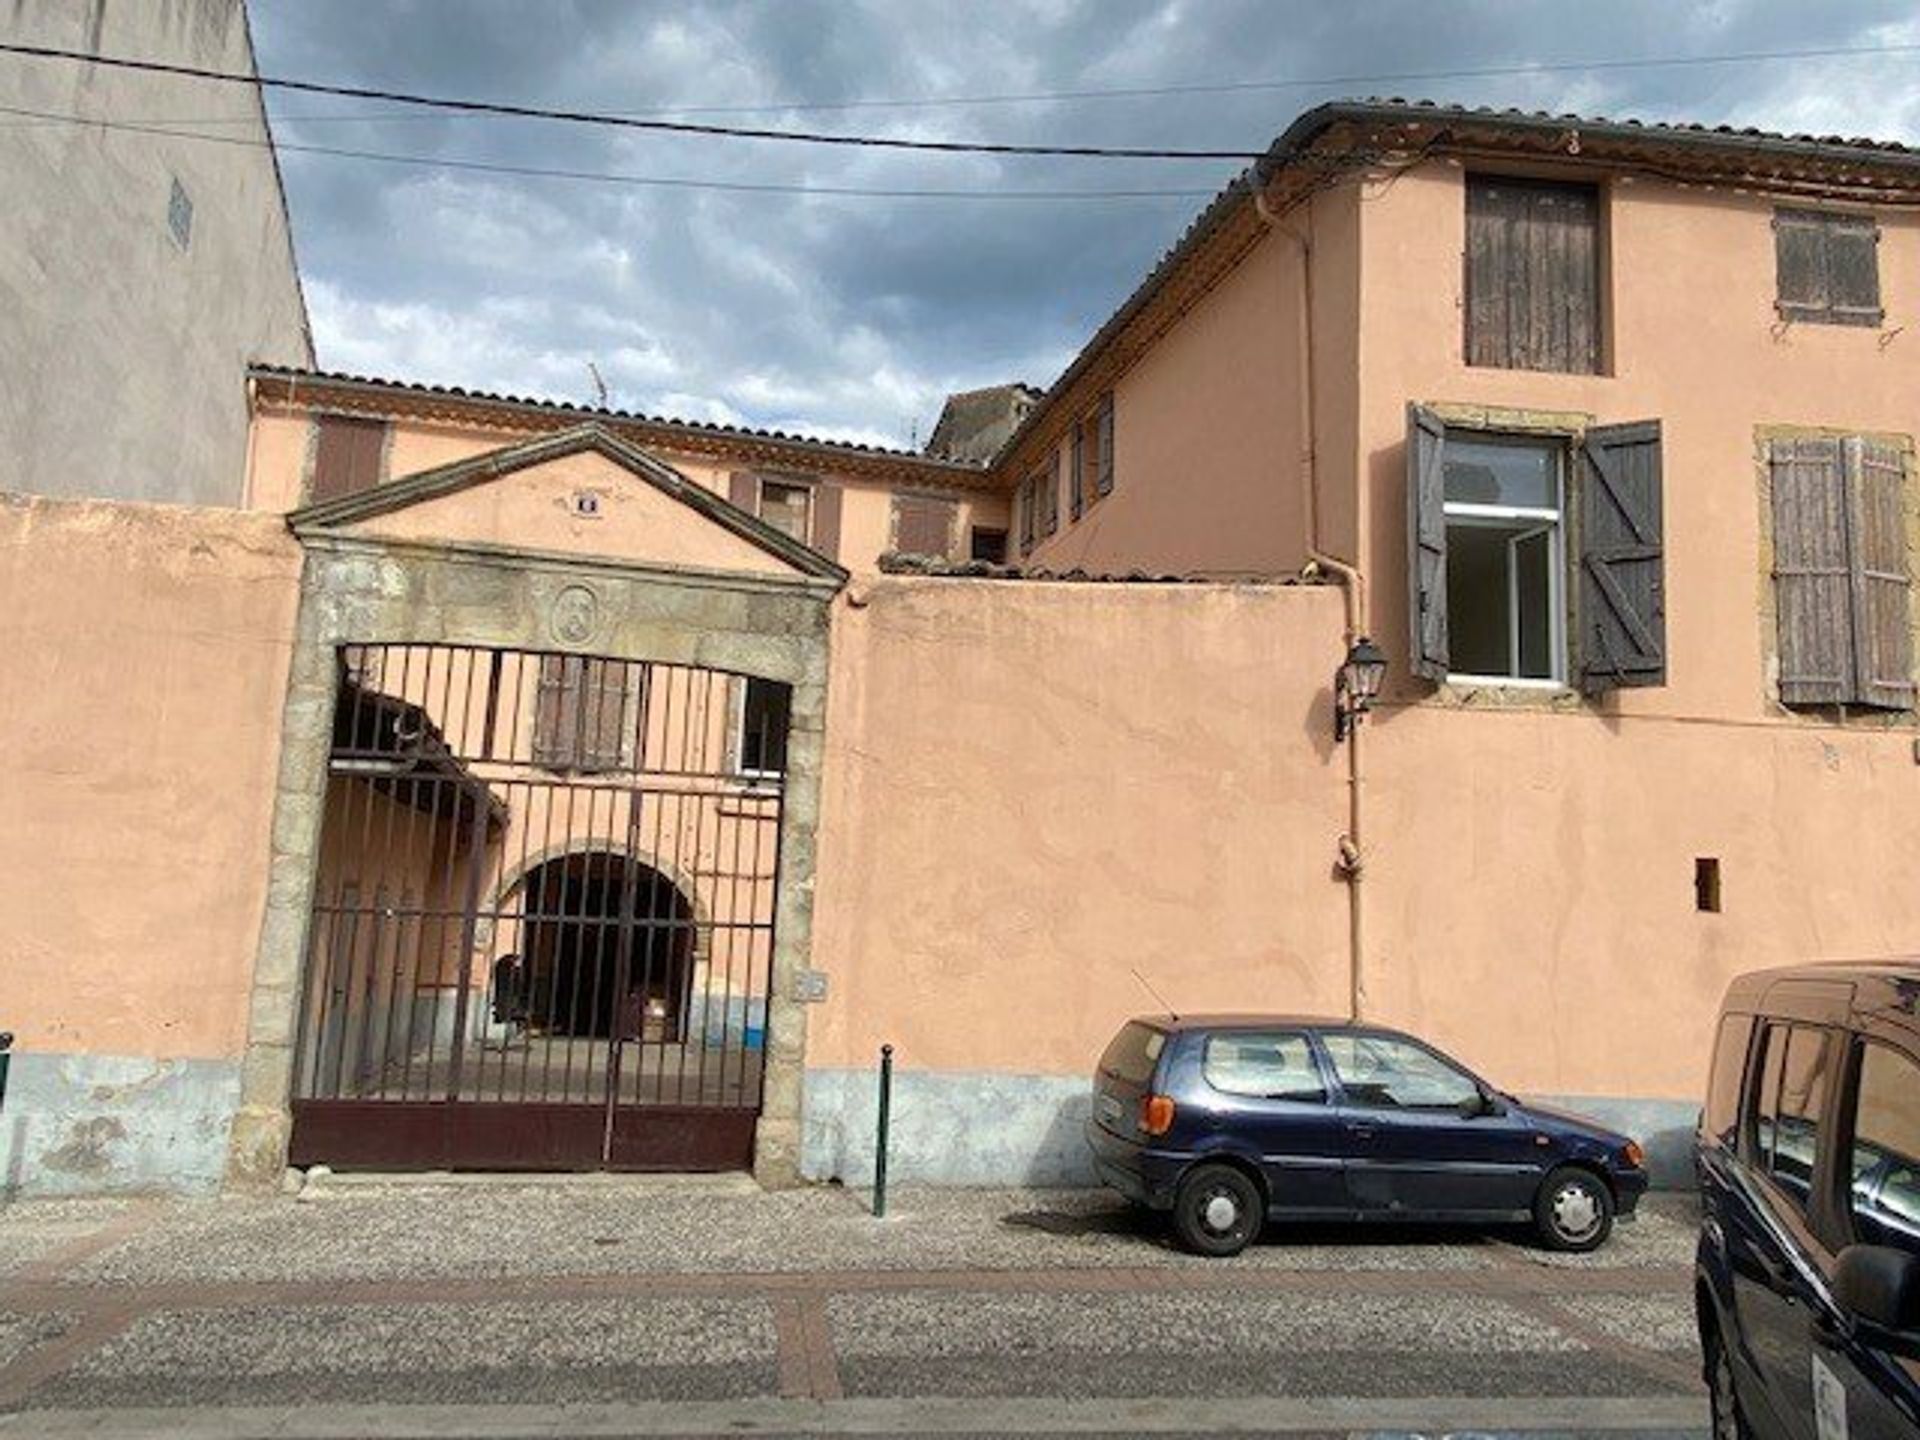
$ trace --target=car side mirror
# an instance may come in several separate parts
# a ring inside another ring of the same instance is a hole
[[[1496,1096],[1487,1090],[1481,1089],[1461,1101],[1456,1109],[1463,1119],[1473,1119],[1485,1116],[1497,1116],[1505,1113],[1505,1107]]]
[[[1889,1331],[1920,1332],[1920,1256],[1889,1246],[1856,1243],[1843,1249],[1838,1256],[1834,1280],[1834,1299],[1846,1313]]]

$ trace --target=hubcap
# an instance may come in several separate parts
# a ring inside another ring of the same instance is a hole
[[[1224,1234],[1233,1229],[1239,1219],[1240,1209],[1234,1198],[1225,1192],[1216,1192],[1205,1198],[1200,1213],[1203,1224],[1211,1231],[1217,1234]]]
[[[1555,1226],[1566,1239],[1577,1241],[1589,1237],[1598,1226],[1600,1219],[1600,1206],[1595,1196],[1584,1185],[1570,1184],[1561,1188],[1554,1196],[1552,1207]]]

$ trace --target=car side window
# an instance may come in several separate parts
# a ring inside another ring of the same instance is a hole
[[[1826,1032],[1816,1027],[1775,1023],[1767,1026],[1759,1092],[1755,1098],[1751,1158],[1803,1212],[1807,1210],[1823,1140],[1820,1131],[1831,1074],[1831,1048]]]
[[[1348,1033],[1323,1034],[1323,1042],[1343,1090],[1355,1104],[1412,1109],[1453,1109],[1479,1094],[1479,1084],[1470,1076],[1417,1045],[1393,1037]]]
[[[1920,1255],[1920,1065],[1902,1052],[1870,1040],[1863,1047],[1855,1113],[1851,1159],[1850,1206],[1855,1234],[1862,1242],[1891,1246]]]
[[[1704,1136],[1729,1149],[1734,1148],[1738,1127],[1740,1103],[1753,1021],[1748,1015],[1729,1015],[1723,1018],[1717,1034],[1702,1127]]]
[[[1213,1089],[1231,1095],[1321,1104],[1326,1099],[1325,1088],[1306,1035],[1298,1032],[1246,1032],[1214,1034],[1206,1040],[1203,1053],[1203,1077]]]

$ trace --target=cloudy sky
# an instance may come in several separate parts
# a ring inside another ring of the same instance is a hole
[[[1232,162],[951,157],[592,129],[546,122],[425,114],[365,102],[282,95],[270,101],[280,142],[454,161],[735,185],[984,192],[988,198],[883,198],[581,181],[285,152],[283,163],[321,364],[329,368],[593,403],[595,366],[615,407],[894,444],[925,436],[946,391],[1012,379],[1047,384],[1235,168]],[[764,127],[1020,143],[1257,150],[1314,102],[1373,94],[1920,140],[1920,5],[1884,1],[1704,0],[1575,5],[1558,0],[760,0],[251,0],[262,73],[413,91]],[[1610,62],[1863,46],[1898,47],[1879,55],[1632,66]],[[1498,75],[1456,73],[1571,64],[1593,67]],[[1057,198],[1060,191],[1118,191],[1127,198]],[[1161,87],[1172,95],[1086,95]],[[994,198],[1025,189],[1056,198]]]

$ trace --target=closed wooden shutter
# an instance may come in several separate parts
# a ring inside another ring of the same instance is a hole
[[[1579,618],[1582,688],[1590,694],[1617,687],[1664,685],[1667,672],[1664,615],[1661,430],[1658,421],[1590,428],[1582,443]]]
[[[758,477],[751,472],[734,471],[729,474],[729,500],[736,507],[751,515],[757,516],[759,512],[759,492]]]
[[[619,769],[627,763],[627,719],[634,667],[624,662],[589,657],[550,655],[542,656],[538,681],[533,746],[534,762],[550,769],[592,771]]]
[[[1843,456],[1847,480],[1849,537],[1851,544],[1849,595],[1853,615],[1856,698],[1861,705],[1904,710],[1913,704],[1910,572],[1903,501],[1906,480],[1903,454],[1891,445],[1855,437],[1844,442]]]
[[[1769,454],[1780,697],[1787,704],[1843,703],[1852,698],[1854,669],[1845,485],[1841,442],[1830,438],[1774,440]]]
[[[1417,405],[1408,405],[1406,499],[1408,515],[1408,558],[1410,666],[1416,675],[1443,681],[1450,667],[1447,615],[1447,553],[1444,466],[1445,426],[1433,412]]]
[[[310,504],[370,490],[380,482],[388,425],[380,420],[328,415],[315,419],[314,467],[309,492]]]
[[[831,559],[838,559],[841,533],[842,487],[827,482],[814,486],[811,547]]]
[[[935,496],[896,494],[893,498],[893,549],[899,553],[945,558],[951,555],[959,508],[954,501]]]
[[[1058,528],[1059,510],[1059,473],[1058,455],[1051,457],[1047,468],[1035,477],[1040,533],[1043,538],[1054,534]]]
[[[571,768],[574,762],[580,719],[579,661],[577,657],[542,655],[540,664],[532,745],[534,763],[553,769]]]
[[[1599,196],[1594,186],[1501,177],[1468,176],[1465,341],[1467,363],[1478,366],[1595,374],[1600,359]]]
[[[1773,222],[1776,240],[1777,310],[1785,318],[1816,323],[1877,326],[1883,317],[1878,272],[1879,225],[1870,215],[1782,208],[1776,211]]]
[[[1113,395],[1109,392],[1100,398],[1096,421],[1097,441],[1097,458],[1096,491],[1099,496],[1108,495],[1113,490],[1115,481],[1115,424]]]
[[[1015,507],[1018,513],[1018,539],[1020,552],[1024,555],[1033,547],[1035,530],[1033,508],[1034,481],[1030,478],[1020,485],[1016,493]]]

